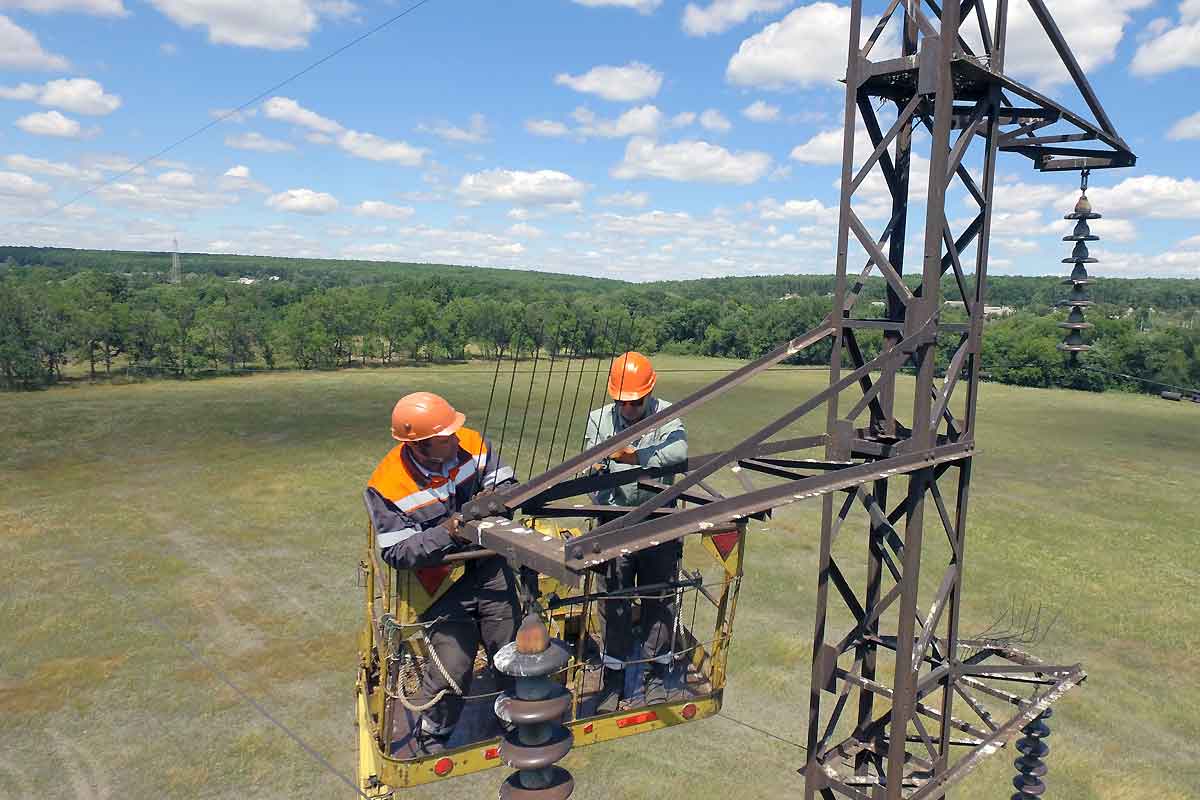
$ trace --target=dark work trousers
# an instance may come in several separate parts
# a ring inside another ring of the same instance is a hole
[[[442,664],[464,694],[469,694],[473,675],[473,665],[481,639],[490,661],[499,649],[513,640],[518,621],[519,609],[513,573],[503,558],[493,557],[467,562],[465,575],[420,618],[429,621],[445,616],[446,620],[434,624],[426,631],[432,646]],[[422,726],[427,732],[440,737],[448,737],[459,720],[464,704],[462,697],[452,692],[423,713]],[[431,660],[426,663],[416,703],[423,704],[449,685],[440,668]],[[511,688],[512,679],[495,671],[498,688],[502,690]]]
[[[649,591],[648,595],[661,595],[661,599],[641,598],[641,626],[645,637],[639,650],[634,647],[632,632],[630,600],[606,600],[601,602],[600,616],[602,620],[605,654],[620,661],[657,658],[671,652],[676,615],[675,590],[660,589]],[[605,591],[611,591],[672,581],[677,578],[682,555],[682,540],[675,540],[615,559],[609,565],[605,578]],[[610,661],[609,667],[616,668]]]

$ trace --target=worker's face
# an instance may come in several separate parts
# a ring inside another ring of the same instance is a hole
[[[635,422],[639,420],[644,416],[647,396],[639,399],[630,401],[618,401],[619,413],[626,422]]]
[[[439,468],[446,462],[452,459],[459,449],[459,440],[456,434],[451,434],[446,436],[436,436],[412,443],[416,457],[425,466]]]

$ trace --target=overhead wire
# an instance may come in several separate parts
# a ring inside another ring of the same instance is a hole
[[[83,191],[66,202],[45,212],[37,219],[45,219],[71,206],[80,200],[110,185],[135,172],[150,163],[250,107],[300,78],[354,46],[397,22],[432,0],[419,0],[353,39],[268,88],[243,103],[216,116],[210,121],[123,171]]]
[[[223,670],[202,654],[196,647],[179,635],[157,615],[148,612],[141,618],[158,630],[164,637],[171,640],[185,651],[191,659],[237,695],[242,701],[270,723],[281,731],[323,769],[353,790],[357,796],[367,800],[372,800],[351,778],[336,768],[333,764],[249,693]],[[124,580],[123,591],[117,580],[100,567],[91,569],[90,574],[97,577],[114,592],[114,596],[127,594],[130,587]]]
[[[716,715],[717,716],[756,732],[760,734],[789,745],[803,751],[807,751],[807,747],[784,737],[739,719],[730,716],[723,711],[718,711]]]

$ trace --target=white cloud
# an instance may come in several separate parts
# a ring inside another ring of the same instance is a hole
[[[1125,216],[1164,219],[1200,219],[1200,180],[1154,175],[1127,178],[1112,187],[1091,186],[1088,190],[1088,194],[1096,210],[1106,216]],[[1074,204],[1074,196],[1062,198],[1060,205],[1067,207]],[[1101,223],[1097,221],[1097,235],[1102,235]]]
[[[426,150],[412,146],[402,141],[388,140],[373,134],[347,130],[337,137],[337,145],[352,155],[374,161],[394,161],[405,166],[417,166],[421,164]]]
[[[101,16],[125,16],[129,13],[124,7],[121,0],[0,0],[0,8],[15,8],[38,13],[48,13],[76,11]]]
[[[840,164],[842,160],[843,142],[844,137],[842,128],[837,128],[819,132],[803,143],[793,148],[789,157],[794,160],[804,163],[828,165]],[[856,131],[856,149],[860,137]],[[860,132],[865,136],[865,130]]]
[[[1110,216],[1094,223],[1090,226],[1093,233],[1101,237],[1101,241],[1133,242],[1138,238],[1138,228],[1131,220],[1115,218]],[[1058,218],[1045,227],[1043,231],[1060,237],[1071,233],[1075,225],[1075,221]]]
[[[649,204],[649,195],[644,192],[637,192],[627,191],[600,197],[597,201],[600,205],[609,206],[619,206],[635,208],[642,208]]]
[[[834,84],[844,76],[846,63],[845,43],[849,34],[850,8],[822,1],[796,8],[780,21],[772,23],[743,41],[726,66],[726,78],[730,83],[767,89],[803,88]],[[895,48],[894,21],[870,54],[873,60],[884,58]],[[871,30],[875,20],[863,20],[864,36]]]
[[[277,210],[309,215],[321,215],[336,211],[339,205],[337,199],[329,194],[305,188],[289,190],[273,195],[267,199],[266,205]]]
[[[63,115],[57,111],[34,113],[20,118],[13,124],[29,134],[64,138],[79,138],[83,135],[80,124],[76,121]]]
[[[121,97],[105,93],[102,85],[94,80],[78,78],[53,80],[43,85],[24,83],[11,87],[0,87],[0,99],[35,101],[40,105],[60,108],[79,114],[103,116],[113,112],[121,106]]]
[[[563,123],[551,120],[527,120],[524,124],[526,131],[534,135],[546,137],[558,137],[567,135],[569,131],[568,127]]]
[[[266,194],[270,192],[266,186],[252,179],[250,169],[244,165],[236,165],[223,173],[218,183],[219,188],[225,191],[237,191],[248,190]]]
[[[72,180],[97,181],[102,177],[98,171],[89,169],[85,170],[64,162],[54,162],[47,160],[35,158],[20,154],[14,154],[4,157],[4,163],[10,167],[21,172],[40,174]]]
[[[40,105],[57,107],[80,114],[100,116],[110,114],[122,105],[121,97],[106,93],[99,82],[89,79],[78,78],[54,80],[46,84],[38,100]]]
[[[344,127],[334,120],[329,119],[301,106],[296,100],[286,97],[276,96],[269,99],[262,104],[262,110],[265,116],[271,119],[290,123],[323,133],[330,134],[339,133]]]
[[[700,114],[699,119],[700,125],[704,128],[711,131],[722,133],[728,132],[733,127],[727,118],[715,109],[708,109]]]
[[[207,29],[209,41],[215,44],[227,44],[276,50],[301,48],[307,45],[307,37],[316,28],[318,16],[309,0],[275,0],[269,3],[232,0],[150,0],[151,4],[177,24],[186,28],[203,27]]]
[[[14,86],[0,87],[0,99],[14,100],[19,101],[29,101],[37,99],[42,88],[36,84],[24,83]]]
[[[627,216],[609,213],[598,215],[596,219],[598,229],[606,232],[624,235],[649,236],[678,235],[692,235],[697,233],[697,221],[687,212],[670,212],[659,210],[654,210],[634,216]]]
[[[769,104],[762,100],[757,100],[742,110],[742,115],[754,122],[770,122],[778,120],[780,116],[780,107]]]
[[[463,175],[456,192],[466,203],[475,204],[490,201],[507,202],[520,205],[547,205],[570,204],[579,200],[587,190],[585,184],[565,173],[553,170],[523,171],[499,169]]]
[[[1178,23],[1172,28],[1169,20],[1155,19],[1147,27],[1147,38],[1139,46],[1131,63],[1132,73],[1143,76],[1153,76],[1173,71],[1180,68],[1200,66],[1200,3],[1195,0],[1184,0],[1179,5],[1180,17]]]
[[[594,94],[608,100],[620,102],[630,102],[653,97],[660,89],[663,79],[662,74],[641,62],[631,62],[624,66],[598,66],[578,76],[561,73],[554,78],[555,84],[567,86],[575,91]]]
[[[173,176],[164,181],[137,176],[97,188],[97,194],[110,206],[120,206],[147,210],[156,214],[167,212],[188,215],[198,210],[218,208],[238,203],[238,197],[227,193],[208,191],[179,176]]]
[[[766,198],[759,203],[761,218],[769,220],[780,220],[798,218],[811,218],[820,223],[829,224],[836,223],[839,208],[826,206],[817,199],[797,200],[789,200],[781,203],[772,198]]]
[[[29,176],[21,173],[0,171],[0,195],[15,197],[41,197],[47,195],[50,191],[50,187],[35,180]]]
[[[529,239],[534,239],[541,238],[544,234],[543,230],[535,226],[521,222],[513,225],[508,229],[509,235]]]
[[[1084,71],[1090,71],[1113,60],[1125,29],[1131,20],[1131,11],[1149,6],[1153,0],[1045,0],[1052,17],[1064,28],[1068,44]],[[1028,3],[1021,2],[1010,5],[1007,45],[1005,56],[1005,72],[1030,81],[1041,88],[1069,81],[1070,77]],[[982,49],[974,19],[964,28],[964,37],[978,53]]]
[[[340,20],[356,20],[360,7],[349,0],[315,0],[313,7],[316,12],[323,16]]]
[[[142,174],[145,170],[134,162],[123,155],[107,154],[92,154],[83,157],[82,162],[88,168],[114,173],[132,172],[136,174]]]
[[[993,212],[1016,211],[1033,208],[1042,208],[1060,201],[1063,195],[1062,186],[1047,184],[1031,184],[1023,181],[999,182],[995,184],[993,195]],[[962,201],[971,209],[978,209],[976,201],[967,195]],[[1074,206],[1072,201],[1062,209],[1064,213]]]
[[[792,5],[793,0],[713,0],[707,7],[702,7],[690,2],[685,8],[682,25],[684,31],[693,36],[704,36],[721,33],[736,25],[746,21],[752,15],[773,13]]]
[[[255,108],[240,109],[242,110],[228,109],[213,109],[209,111],[209,115],[215,119],[225,122],[241,124],[245,122],[250,118],[257,116],[259,110]]]
[[[1200,278],[1200,247],[1189,250],[1172,249],[1166,252],[1155,255],[1109,251],[1098,248],[1090,251],[1100,262],[1106,273],[1125,273],[1131,276],[1177,277]]]
[[[0,14],[0,69],[26,69],[52,71],[66,71],[69,67],[69,63],[64,57],[46,52],[42,47],[35,35],[17,25],[6,16]]]
[[[674,144],[660,145],[648,138],[636,137],[627,144],[623,161],[610,172],[614,177],[624,179],[648,177],[690,182],[707,182],[745,184],[753,183],[763,176],[771,166],[771,156],[758,151],[732,152],[707,142],[686,140]]]
[[[1200,111],[1176,121],[1167,132],[1167,138],[1173,140],[1179,140],[1200,139]]]
[[[485,116],[479,113],[471,114],[468,128],[461,128],[444,121],[431,125],[421,125],[417,127],[419,131],[432,134],[448,142],[465,143],[481,143],[487,141],[488,128]]]
[[[399,206],[382,201],[374,200],[368,200],[360,203],[354,210],[355,215],[398,220],[408,219],[416,212],[412,206]]]
[[[174,188],[189,188],[195,185],[196,182],[195,177],[192,173],[184,171],[175,170],[160,174],[156,177],[156,181],[161,184]]]
[[[628,8],[636,11],[644,15],[649,14],[655,10],[660,6],[662,0],[572,0],[577,4],[590,7],[613,7]]]
[[[698,115],[694,112],[680,112],[671,118],[670,123],[672,127],[686,127],[695,123]]]
[[[599,118],[589,109],[582,107],[575,109],[571,116],[580,124],[573,132],[583,138],[595,137],[608,138],[621,138],[638,135],[651,136],[656,134],[663,121],[663,115],[655,105],[645,105],[624,111],[615,121]]]
[[[226,145],[238,149],[269,153],[282,152],[294,150],[294,146],[287,142],[269,138],[257,132],[249,132],[239,135],[226,137],[224,141]]]

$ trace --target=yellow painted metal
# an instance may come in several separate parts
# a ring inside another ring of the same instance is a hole
[[[401,760],[385,756],[369,734],[364,736],[362,732],[369,721],[360,693],[358,722],[359,730],[359,786],[371,797],[386,797],[386,792],[375,796],[371,791],[379,791],[378,784],[394,789],[414,787],[481,771],[503,765],[498,754],[499,739],[492,739],[439,753],[435,756],[416,760]],[[721,708],[721,691],[680,701],[622,711],[607,715],[577,720],[567,725],[574,735],[574,748],[624,738],[701,720],[715,715]],[[450,762],[450,770],[441,776],[437,772],[438,762]],[[684,707],[692,706],[695,710],[690,719],[684,716]],[[653,718],[641,722],[639,718],[652,713]]]
[[[368,554],[365,563],[365,624],[358,637],[360,667],[356,690],[356,712],[359,786],[368,797],[389,797],[392,791],[443,780],[499,766],[498,739],[487,740],[419,759],[401,760],[384,753],[382,732],[390,723],[390,704],[383,686],[387,679],[386,643],[382,641],[382,621],[387,614],[403,627],[406,646],[423,656],[423,648],[411,625],[465,572],[463,565],[455,566],[432,594],[425,589],[413,572],[393,569],[379,561],[372,531],[368,530]],[[568,726],[574,734],[576,747],[628,737],[710,717],[720,710],[737,596],[741,581],[746,529],[739,524],[737,546],[725,559],[711,542],[711,536],[730,530],[707,532],[701,537],[705,549],[722,569],[714,629],[708,642],[697,641],[695,632],[683,627],[684,645],[691,648],[691,662],[696,674],[706,679],[707,693],[683,700],[592,717],[578,717],[586,672],[584,638],[600,629],[596,603],[590,601],[558,607],[547,620],[553,636],[574,643],[572,660],[563,679],[576,696]],[[543,596],[555,594],[562,598],[595,591],[595,581],[590,573],[581,588],[569,587],[542,575],[538,582]],[[580,534],[578,530],[559,528],[554,520],[526,519],[521,524],[560,539]],[[683,709],[692,705],[691,719],[683,717]],[[653,711],[653,718],[642,721],[639,716]],[[444,774],[437,773],[439,762]]]

